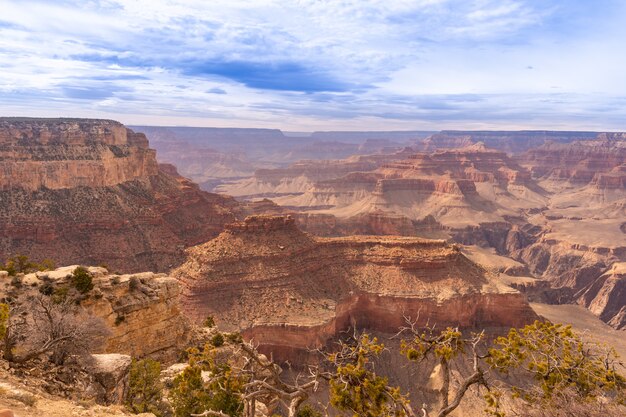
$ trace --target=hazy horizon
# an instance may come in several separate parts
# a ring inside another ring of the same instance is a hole
[[[111,118],[130,125],[254,128],[270,128],[300,132],[327,131],[551,130],[626,131],[626,57],[622,48],[626,35],[626,3],[615,0],[584,1],[532,0],[486,0],[312,1],[240,1],[98,0],[85,2],[70,0],[56,2],[3,0],[0,9],[0,116]]]

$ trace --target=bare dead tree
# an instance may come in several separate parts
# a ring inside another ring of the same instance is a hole
[[[295,417],[299,408],[309,397],[310,393],[317,390],[322,377],[317,367],[313,366],[308,367],[306,375],[299,374],[293,383],[287,383],[282,376],[282,368],[264,355],[259,353],[255,346],[249,342],[242,342],[239,347],[243,358],[243,366],[238,370],[249,379],[244,388],[243,398],[245,405],[245,416],[254,417],[257,400],[268,407],[268,411],[272,411],[279,402],[287,409],[289,417]]]
[[[94,316],[87,314],[81,307],[69,302],[58,303],[48,297],[38,295],[29,300],[19,309],[20,313],[14,316],[14,322],[10,324],[10,335],[5,340],[5,359],[8,355],[9,360],[16,363],[23,363],[49,353],[51,361],[57,364],[62,364],[69,355],[82,355],[92,352],[103,344],[106,337],[110,333],[103,320]],[[22,352],[18,357],[14,352],[18,344]]]

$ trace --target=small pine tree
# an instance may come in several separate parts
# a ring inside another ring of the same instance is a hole
[[[309,405],[310,404],[305,404],[297,411],[296,416],[297,417],[322,417],[322,413],[318,411]]]
[[[213,328],[215,325],[215,321],[213,316],[209,315],[205,320],[203,324],[205,326],[203,327]]]
[[[9,308],[8,304],[0,303],[0,340],[4,339],[7,329],[9,317]]]
[[[187,417],[191,414],[199,414],[211,408],[211,396],[209,392],[205,390],[200,367],[196,365],[190,365],[180,374],[173,380],[173,387],[170,392],[169,398],[176,417]]]
[[[72,285],[80,292],[84,294],[92,290],[94,286],[92,276],[85,267],[79,266],[73,272],[71,278]]]
[[[211,340],[211,344],[215,347],[219,347],[223,345],[224,343],[224,336],[220,333],[218,332],[213,336]]]
[[[129,377],[129,386],[125,404],[129,410],[135,413],[152,413],[158,417],[163,416],[166,408],[163,402],[163,387],[160,380],[161,367],[160,363],[151,359],[144,359],[139,361],[133,360],[131,367]]]

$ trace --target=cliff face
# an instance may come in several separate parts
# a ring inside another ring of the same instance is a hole
[[[50,258],[61,264],[106,264],[115,271],[164,270],[182,261],[184,248],[207,240],[217,235],[226,223],[234,220],[237,203],[229,198],[203,192],[189,180],[159,170],[154,151],[148,148],[148,141],[143,134],[133,132],[117,122],[101,120],[43,119],[0,119],[0,258],[4,259],[15,254],[25,254],[35,259]]]
[[[626,329],[626,306],[624,302],[626,298],[626,262],[619,262],[614,264],[601,275],[590,283],[580,292],[578,300],[580,304],[585,306],[601,319],[617,329]]]
[[[53,122],[36,119],[25,121],[15,121],[0,118],[0,189],[22,188],[32,191],[44,188],[55,190],[82,186],[95,187],[113,186],[128,181],[158,175],[158,169],[155,157],[155,151],[148,148],[148,142],[144,134],[132,132],[117,122],[104,120],[88,121],[82,120]]]
[[[394,237],[315,238],[300,231],[291,217],[254,216],[233,224],[216,239],[188,250],[188,261],[172,273],[183,284],[182,303],[186,311],[193,319],[199,321],[212,314],[223,329],[243,331],[245,337],[251,336],[265,348],[284,359],[309,347],[319,346],[352,324],[383,331],[395,331],[402,324],[403,314],[416,317],[421,310],[420,319],[437,325],[458,324],[462,326],[518,326],[533,319],[534,315],[520,294],[499,284],[488,274],[444,241]]]
[[[600,189],[626,189],[626,135],[622,133],[605,133],[598,136],[595,140],[579,141],[569,144],[557,144],[551,143],[529,151],[520,157],[520,161],[531,168],[533,176],[545,180],[568,182],[579,186],[591,184]]]
[[[180,287],[177,280],[164,274],[157,274],[149,272],[121,275],[109,273],[104,267],[89,267],[88,269],[93,278],[94,287],[79,304],[88,312],[103,319],[110,332],[102,352],[109,353],[126,354],[135,357],[153,356],[165,360],[175,360],[181,349],[185,347],[190,335],[190,326],[182,313],[179,301]],[[78,265],[59,267],[52,271],[46,271],[27,274],[20,278],[23,285],[17,294],[26,298],[29,292],[37,294],[37,288],[45,284],[52,285],[53,289],[71,286],[68,278]],[[0,288],[0,295],[8,288]],[[16,289],[10,289],[14,294]]]
[[[597,132],[555,131],[441,131],[425,139],[422,144],[423,150],[432,151],[439,149],[461,148],[478,142],[482,142],[490,148],[500,150],[512,154],[519,154],[550,142],[557,143],[568,143],[579,140],[586,140],[596,138]]]

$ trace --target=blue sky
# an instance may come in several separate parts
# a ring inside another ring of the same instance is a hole
[[[619,0],[219,0],[62,0],[56,1],[0,0],[0,115],[105,117],[131,124],[262,127],[296,130],[486,129],[571,129],[626,130],[626,2]]]

